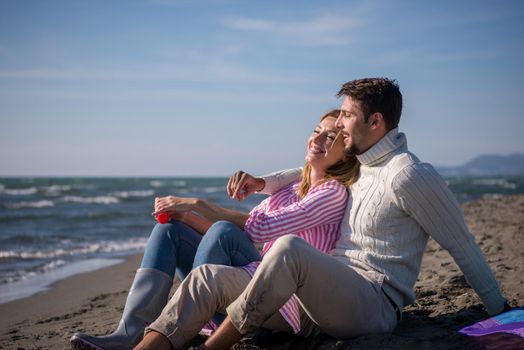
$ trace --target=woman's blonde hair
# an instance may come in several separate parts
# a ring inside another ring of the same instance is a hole
[[[338,181],[348,187],[356,181],[359,174],[360,164],[355,156],[350,156],[346,155],[344,159],[339,161],[326,169],[326,174],[322,183],[333,179]],[[302,198],[306,196],[311,187],[311,181],[310,177],[311,171],[311,166],[307,161],[303,168],[302,179],[299,185],[298,192],[299,197]],[[339,118],[340,110],[336,109],[328,112],[321,117],[320,122],[326,118],[330,117]]]

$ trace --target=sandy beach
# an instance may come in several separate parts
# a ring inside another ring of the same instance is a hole
[[[457,329],[488,317],[479,299],[466,282],[460,271],[447,252],[441,249],[434,241],[430,241],[425,254],[420,275],[415,287],[417,301],[404,309],[403,319],[392,334],[369,335],[347,340],[338,340],[323,336],[306,340],[289,335],[278,335],[262,332],[253,339],[248,339],[235,348],[239,349],[444,349],[513,349],[524,348],[524,343],[509,335],[495,335],[481,340],[462,337],[456,333]],[[69,349],[69,337],[77,331],[99,334],[110,333],[118,323],[130,283],[140,262],[141,255],[126,257],[126,262],[93,272],[81,274],[55,283],[51,290],[31,297],[0,305],[0,349]],[[485,199],[464,204],[463,208],[467,222],[502,287],[503,292],[513,306],[524,305],[524,195]],[[174,289],[179,284],[175,280]]]

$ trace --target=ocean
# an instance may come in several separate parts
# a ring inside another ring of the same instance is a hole
[[[89,271],[120,262],[123,256],[143,252],[149,233],[156,222],[151,215],[155,197],[170,195],[204,198],[223,206],[247,212],[266,196],[255,195],[242,202],[232,201],[226,194],[227,178],[63,178],[21,177],[17,178],[0,178],[0,304],[28,296],[47,289],[51,283],[77,273]],[[524,193],[524,177],[492,177],[488,178],[452,178],[446,179],[451,190],[460,202],[489,197]]]

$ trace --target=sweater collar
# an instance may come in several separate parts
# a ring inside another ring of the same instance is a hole
[[[407,145],[406,134],[398,132],[398,127],[391,130],[378,142],[365,152],[361,154],[356,156],[360,163],[363,165],[371,166],[377,163],[385,156],[389,154],[402,147]]]

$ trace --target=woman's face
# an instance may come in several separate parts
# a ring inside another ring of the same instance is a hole
[[[344,149],[344,143],[343,139],[339,134],[339,130],[335,127],[336,117],[326,117],[317,125],[312,134],[308,140],[306,160],[313,168],[324,170],[343,159],[345,154]]]

